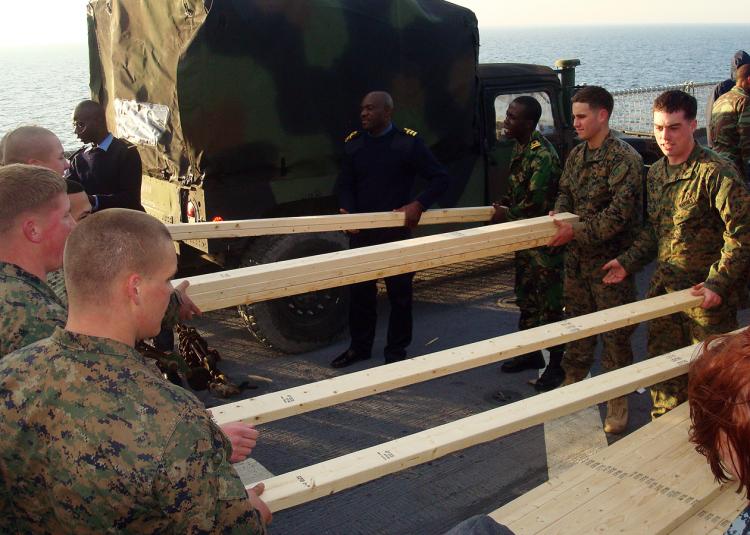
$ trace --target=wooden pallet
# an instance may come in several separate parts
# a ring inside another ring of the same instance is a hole
[[[336,252],[187,278],[190,283],[188,294],[201,309],[206,311],[293,295],[451,264],[462,262],[545,245],[556,232],[556,228],[550,216],[536,218],[405,240],[374,246]],[[566,213],[554,217],[559,220],[575,224],[578,220],[577,216]],[[176,286],[183,279],[173,281]]]
[[[490,514],[497,521],[508,526],[516,535],[567,534],[610,532],[640,534],[701,534],[716,530],[725,531],[732,519],[746,506],[746,500],[734,492],[737,484],[717,485],[705,460],[687,440],[690,422],[689,409],[687,403],[595,454],[588,459],[500,508]]]
[[[689,289],[665,295],[522,331],[394,363],[211,408],[213,417],[221,425],[236,421],[260,424],[345,402],[500,361],[532,351],[579,339],[697,306],[703,298],[690,295]]]
[[[637,389],[686,373],[691,357],[700,348],[697,344],[676,351],[514,403],[336,458],[267,479],[263,499],[274,512],[298,505],[446,455],[464,448],[487,442],[546,421],[631,392]]]
[[[240,220],[215,222],[180,223],[166,225],[175,241],[202,239],[249,237],[270,235],[291,234],[405,226],[405,216],[403,212],[376,212],[375,213],[345,214]],[[465,208],[437,209],[424,211],[420,220],[419,225],[433,225],[438,224],[488,222],[495,211],[492,207],[469,207]]]

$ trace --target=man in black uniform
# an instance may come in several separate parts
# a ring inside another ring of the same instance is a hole
[[[78,150],[71,158],[71,165],[66,177],[81,183],[90,198],[94,212],[113,207],[133,209],[143,211],[141,196],[142,166],[140,156],[135,146],[124,140],[116,138],[109,132],[103,107],[94,101],[87,100],[80,103],[76,108],[73,115],[74,131],[82,142],[91,145]]]
[[[345,140],[345,153],[337,188],[341,213],[381,212],[395,210],[405,212],[406,227],[370,229],[350,232],[350,248],[387,243],[412,237],[410,229],[417,225],[423,211],[431,206],[446,190],[450,181],[448,174],[413,130],[397,128],[392,122],[393,100],[387,92],[378,91],[367,94],[362,101],[360,114],[362,129],[351,133]],[[375,280],[352,285],[349,318],[351,341],[350,348],[330,363],[336,369],[370,358],[375,334],[377,285]],[[391,307],[385,351],[385,363],[403,360],[412,337],[412,286],[413,272],[384,278]],[[412,191],[417,174],[429,181],[429,186],[413,200]]]

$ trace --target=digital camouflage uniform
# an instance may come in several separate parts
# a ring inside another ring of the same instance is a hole
[[[0,362],[0,489],[0,532],[43,534],[157,533],[193,534],[224,533],[266,533],[258,513],[252,508],[242,482],[228,460],[232,447],[193,394],[164,381],[134,348],[112,340],[90,337],[56,329],[52,336],[6,356]]]
[[[67,320],[67,294],[64,282],[63,269],[50,273],[46,282],[20,268],[12,264],[0,262],[0,358],[9,353],[51,335],[56,327],[64,327]],[[173,328],[179,320],[179,302],[175,291],[173,292],[161,327]]]
[[[34,275],[13,264],[0,262],[0,360],[9,353],[36,341],[51,335],[55,327],[64,327],[67,319],[67,309],[65,305],[46,283]]]
[[[632,242],[633,231],[639,224],[641,208],[642,159],[631,146],[614,137],[611,131],[599,149],[591,151],[585,142],[576,146],[569,155],[560,182],[560,190],[555,206],[556,212],[571,212],[579,216],[581,225],[576,229],[574,240],[567,245],[565,259],[564,295],[566,316],[573,317],[636,301],[635,279],[631,274],[619,285],[605,285],[602,281],[604,274],[602,266],[628,249]],[[633,359],[630,338],[635,326],[602,333],[603,348],[601,365],[607,371],[631,364]],[[567,375],[579,379],[586,375],[594,360],[596,336],[567,343],[563,366]]]
[[[527,145],[515,144],[511,158],[509,181],[509,196],[502,202],[508,207],[507,218],[512,221],[547,215],[554,205],[561,170],[559,158],[553,145],[538,132],[534,131]],[[546,247],[515,252],[515,296],[520,311],[519,326],[520,331],[563,319],[563,254],[550,254]]]
[[[719,97],[714,104],[711,116],[711,129],[714,138],[713,149],[717,152],[733,161],[746,181],[750,178],[750,96],[747,91],[735,86],[730,91]]]
[[[723,299],[720,306],[707,310],[699,307],[680,313],[652,320],[649,325],[648,351],[650,358],[702,341],[709,335],[729,332],[737,327],[736,316],[740,295],[735,287],[747,284],[743,277],[750,265],[750,194],[732,165],[709,149],[696,144],[687,161],[671,170],[665,157],[651,166],[648,176],[648,217],[631,248],[617,259],[629,273],[635,273],[653,259],[657,258],[657,267],[651,279],[648,296],[652,297],[687,288],[702,282]],[[651,388],[653,403],[652,416],[657,417],[686,400],[687,377],[683,376],[657,385]]]

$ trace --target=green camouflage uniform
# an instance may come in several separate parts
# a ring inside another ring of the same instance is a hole
[[[736,86],[720,97],[714,104],[711,116],[711,130],[714,134],[713,149],[717,152],[733,161],[746,181],[750,179],[750,95],[744,90]]]
[[[50,336],[56,327],[64,327],[67,319],[67,310],[65,305],[45,282],[17,266],[0,261],[0,359],[9,353],[43,338]]]
[[[67,309],[68,304],[66,286],[65,288],[64,272],[63,268],[62,268],[47,275],[47,284],[57,296]]]
[[[252,508],[242,482],[228,460],[232,447],[194,395],[163,380],[134,348],[112,340],[90,337],[56,329],[52,336],[6,356],[0,363],[0,479],[1,533],[65,534],[140,533],[266,533],[258,512]]]
[[[601,266],[626,250],[632,242],[633,230],[638,227],[641,211],[642,159],[631,146],[613,136],[611,132],[598,150],[590,151],[585,142],[576,146],[568,157],[560,183],[560,190],[555,206],[556,212],[571,212],[579,215],[582,226],[576,229],[574,240],[567,245],[565,259],[564,297],[566,314],[573,317],[636,301],[635,279],[631,274],[620,285],[605,285],[602,281],[604,274]],[[633,359],[630,338],[635,326],[602,333],[603,348],[602,365],[606,371],[631,364]],[[567,375],[580,379],[589,371],[594,359],[596,336],[567,343],[563,366]]]
[[[631,248],[617,259],[629,273],[635,273],[656,257],[657,267],[650,283],[649,297],[688,288],[699,283],[722,296],[722,305],[711,309],[695,308],[685,312],[651,320],[649,327],[648,351],[650,358],[702,341],[709,335],[723,333],[735,329],[739,294],[735,287],[747,284],[743,277],[750,265],[750,193],[732,165],[709,149],[696,145],[687,161],[671,170],[665,157],[653,165],[648,173],[648,217]],[[686,400],[686,375],[654,386],[651,390],[653,401],[652,417],[657,417]]]
[[[559,158],[553,145],[538,132],[534,131],[528,144],[524,146],[515,144],[511,158],[509,181],[509,194],[507,199],[503,199],[503,204],[508,205],[507,219],[516,220],[547,215],[553,206],[561,170]],[[546,247],[515,252],[515,295],[520,312],[519,325],[520,331],[563,319],[563,305],[562,301],[563,287],[562,278],[563,254],[550,254]]]

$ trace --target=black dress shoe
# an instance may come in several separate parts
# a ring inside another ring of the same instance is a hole
[[[546,392],[555,389],[561,385],[565,378],[565,371],[559,366],[549,365],[544,371],[540,377],[534,382],[534,386],[537,391]]]
[[[349,349],[343,353],[336,358],[330,363],[333,368],[343,368],[362,360],[366,360],[370,358],[370,355],[362,355],[357,353],[350,349]]]
[[[505,373],[517,373],[525,370],[534,369],[540,369],[545,367],[545,362],[541,351],[535,351],[537,352],[528,353],[503,362],[501,366],[501,371]]]

